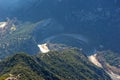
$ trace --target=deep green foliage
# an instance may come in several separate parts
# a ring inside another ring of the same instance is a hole
[[[54,51],[49,52],[44,54],[39,54],[35,56],[31,56],[27,55],[24,53],[19,53],[0,62],[0,80],[3,80],[9,76],[9,74],[12,74],[16,76],[20,74],[21,75],[20,80],[44,80],[42,79],[49,80],[97,80],[110,80],[109,76],[101,69],[96,67],[90,62],[89,62],[88,58],[79,51],[80,50],[74,49],[67,49],[65,50],[60,52]]]

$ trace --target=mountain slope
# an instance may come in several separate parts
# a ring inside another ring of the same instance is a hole
[[[41,20],[38,22],[33,22],[35,23],[29,22],[25,22],[23,23],[19,21],[7,19],[9,20],[6,23],[8,24],[3,27],[5,28],[0,29],[0,59],[5,58],[5,57],[18,52],[23,52],[27,53],[32,54],[32,55],[40,52],[39,45],[46,43],[52,46],[52,44],[56,44],[56,45],[55,47],[60,45],[57,45],[57,44],[61,44],[73,47],[77,47],[84,51],[87,54],[91,49],[90,45],[89,44],[89,40],[82,35],[78,34],[75,34],[63,33],[64,31],[64,26],[60,25],[55,19],[49,18],[50,19],[45,19]]]
[[[120,54],[110,51],[104,51],[100,53],[98,53],[98,57],[99,56],[103,57],[106,61],[107,62],[111,65],[116,67],[119,68],[120,68]]]
[[[44,38],[48,37],[57,33],[61,33],[63,29],[63,27],[57,23],[54,19],[46,19],[35,23],[29,22],[21,23],[18,21],[15,22],[14,20],[9,20],[8,24],[6,25],[8,26],[3,26],[6,28],[4,29],[0,29],[0,34],[1,32],[0,37],[0,59],[10,55],[11,54],[13,54],[17,52],[25,52],[30,54],[34,54],[39,52],[40,51],[38,45],[38,44],[43,43],[41,42],[45,39]],[[54,27],[59,26],[56,28]],[[14,23],[14,27],[13,25]],[[53,28],[55,29],[52,29]]]
[[[9,58],[6,60],[0,63],[0,71],[1,69],[0,76],[0,80],[5,80],[2,78],[8,78],[9,75],[11,74],[15,76],[21,75],[20,78],[20,80],[26,80],[24,79],[31,80],[41,80],[45,79],[47,80],[51,78],[54,79],[58,80],[56,79],[58,78],[56,78],[50,73],[38,64],[32,57],[22,53],[20,53],[13,56],[14,57]],[[7,77],[5,77],[6,75]]]
[[[10,77],[8,76],[11,75],[15,77],[16,79],[16,76],[19,76],[19,79],[22,80],[44,80],[42,79],[49,80],[83,80],[97,80],[111,80],[110,78],[102,69],[98,68],[95,66],[90,62],[89,61],[86,56],[82,54],[79,50],[75,49],[67,49],[65,50],[60,52],[54,51],[46,53],[35,55],[37,56],[29,56],[23,53],[21,53],[17,54],[12,57],[6,59],[0,62],[0,80],[3,80]]]
[[[66,79],[73,80],[81,79],[82,80],[96,80],[96,79],[100,80],[104,80],[105,78],[108,79],[107,75],[105,74],[103,70],[96,67],[90,63],[86,56],[82,54],[79,50],[75,49],[70,49],[72,50],[67,49],[61,52],[50,52],[46,54],[42,54],[39,56],[44,63],[49,65],[45,66],[47,68],[51,71],[53,72],[51,73],[58,74],[56,75],[61,76],[61,79],[66,80]],[[38,61],[39,63],[39,60]]]
[[[12,54],[16,52],[26,52],[28,51],[32,54],[36,52],[36,51],[39,51],[39,49],[37,50],[37,46],[34,45],[36,45],[30,34],[32,30],[35,26],[36,25],[37,25],[37,23],[35,24],[29,23],[27,23],[23,24],[17,24],[14,26],[15,30],[13,31],[10,29],[14,27],[8,24],[8,26],[5,26],[6,30],[5,28],[5,33],[2,37],[1,35],[0,44],[0,58],[3,58],[10,55],[12,52]],[[2,34],[3,32],[3,30],[0,31]],[[11,22],[11,23],[15,24],[12,22]],[[30,43],[32,44],[29,44]]]
[[[120,55],[117,53],[115,53],[111,51],[100,51],[102,52],[97,52],[94,56],[93,54],[91,58],[90,56],[90,61],[96,65],[97,66],[102,68],[110,75],[113,80],[120,80]],[[96,59],[94,60],[94,62],[92,58]]]

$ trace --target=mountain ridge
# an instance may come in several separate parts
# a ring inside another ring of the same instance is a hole
[[[69,80],[77,79],[86,80],[96,80],[96,77],[99,80],[105,80],[103,79],[110,80],[110,77],[101,69],[96,67],[90,62],[89,61],[86,56],[82,54],[79,50],[73,49],[66,49],[66,50],[59,52],[55,51],[49,52],[45,54],[39,54],[33,57],[28,55],[28,54],[21,53],[17,54],[12,57],[0,62],[0,75],[0,80],[3,80],[10,77],[4,77],[5,75],[9,76],[9,74],[15,75],[16,76],[20,74],[24,77],[19,77],[21,78],[20,80],[28,79],[37,80],[43,80],[41,79],[50,80]],[[28,76],[30,77],[27,77]]]

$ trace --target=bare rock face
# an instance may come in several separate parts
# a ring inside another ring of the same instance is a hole
[[[101,68],[103,68],[101,64],[98,60],[96,56],[97,56],[97,54],[93,54],[95,55],[92,55],[88,57],[91,62],[97,66]]]
[[[46,43],[44,44],[38,45],[39,49],[40,47],[40,52],[45,53],[49,52],[50,51],[49,48],[48,48]]]
[[[14,23],[17,21],[14,19],[10,20],[8,17],[7,21],[3,22],[0,22],[0,38],[2,38],[9,34],[10,34],[16,30],[16,27]]]
[[[98,52],[95,54],[91,56],[89,56],[89,60],[94,64],[99,67],[103,68],[110,76],[113,80],[120,80],[120,68],[118,67],[117,66],[118,64],[119,66],[119,62],[117,65],[116,62],[114,60],[118,61],[120,58],[118,54],[118,56],[114,56],[117,54],[109,51],[104,51],[102,52]],[[111,63],[110,59],[114,59],[113,60]],[[111,55],[113,56],[108,56]],[[113,57],[115,58],[112,58]],[[115,65],[116,64],[116,67]]]
[[[20,80],[21,76],[19,73],[17,76],[16,76],[12,74],[9,74],[9,77],[4,80]]]

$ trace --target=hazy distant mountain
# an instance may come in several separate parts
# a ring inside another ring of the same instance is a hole
[[[54,46],[51,45],[54,44],[59,47],[60,46],[56,44],[62,44],[67,46],[76,47],[81,49],[86,52],[87,55],[88,53],[91,49],[88,39],[86,38],[82,35],[78,34],[74,34],[64,33],[64,26],[63,26],[56,21],[55,19],[49,18],[50,19],[45,19],[41,20],[38,22],[34,23],[30,22],[20,23],[21,22],[13,19],[14,20],[7,19],[9,20],[5,22],[1,22],[0,27],[1,25],[0,32],[0,58],[4,58],[5,57],[13,54],[17,52],[24,52],[34,55],[32,54],[36,54],[40,52],[39,45],[47,43],[50,50],[54,50],[58,48]]]
[[[120,2],[119,0],[91,0],[93,1],[87,0],[51,0],[53,1],[47,0],[16,0],[8,1],[10,0],[5,0],[0,2],[0,17],[3,21],[7,17],[13,18],[15,17],[20,20],[22,21],[26,21],[37,22],[43,19],[53,18],[62,25],[63,25],[65,30],[64,31],[63,33],[69,33],[80,34],[85,35],[92,39],[91,41],[92,45],[93,46],[98,48],[100,44],[101,45],[102,45],[107,49],[111,49],[115,51],[119,51],[120,44],[119,46],[120,37],[116,35],[119,35],[120,25]]]

